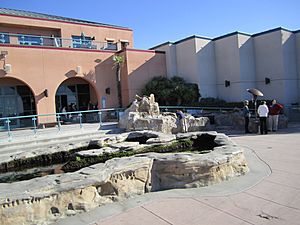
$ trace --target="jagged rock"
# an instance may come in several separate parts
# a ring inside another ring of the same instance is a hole
[[[84,168],[76,172],[42,177],[26,181],[11,183],[0,183],[0,194],[6,198],[0,198],[0,224],[12,225],[13,224],[48,224],[55,221],[60,218],[72,215],[78,213],[88,211],[101,205],[109,203],[149,192],[175,188],[181,188],[200,187],[215,184],[232,177],[245,174],[248,170],[247,164],[242,150],[235,146],[230,145],[229,141],[227,145],[216,147],[210,153],[204,154],[182,153],[167,153],[163,154],[153,153],[142,154],[132,157],[116,158]],[[209,133],[201,132],[192,134],[194,138],[200,137],[204,135],[214,137],[218,140],[225,139],[222,134],[218,139],[218,135],[214,132]]]
[[[184,120],[185,124],[186,123],[187,132],[192,132],[197,131],[206,130],[209,124],[209,119],[208,117],[204,117],[196,118],[191,115],[187,114],[185,119]],[[181,123],[177,122],[179,121],[177,119],[176,124],[177,125],[176,127],[172,129],[172,133],[176,133],[183,132],[184,130]]]
[[[160,114],[158,103],[155,102],[154,96],[152,93],[149,98],[145,96],[141,98],[138,95],[129,108],[125,110],[119,121],[119,127],[127,130],[125,131],[142,130],[151,130],[168,134],[181,132],[186,131],[196,131],[203,130],[209,123],[209,118],[195,118],[189,115],[185,118],[187,129],[183,129],[178,121],[177,117],[175,113],[166,113]]]
[[[110,147],[119,149],[120,150],[132,149],[133,148],[139,146],[139,142],[121,142],[117,143],[109,144]]]
[[[98,149],[94,149],[82,151],[76,153],[77,156],[87,157],[100,156],[106,153],[112,153],[120,151],[118,150],[120,149],[109,147],[105,147]]]

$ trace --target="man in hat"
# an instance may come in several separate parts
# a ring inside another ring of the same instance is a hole
[[[245,133],[252,133],[249,130],[249,124],[250,116],[251,116],[249,108],[248,109],[249,101],[247,100],[244,101],[243,114],[245,122]]]
[[[268,130],[271,131],[276,132],[278,128],[278,121],[279,115],[283,107],[281,104],[277,103],[275,99],[274,99],[271,106],[269,106],[269,111],[268,126]]]

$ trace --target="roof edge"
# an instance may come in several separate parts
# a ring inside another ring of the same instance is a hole
[[[166,45],[173,44],[173,42],[168,41],[163,43],[150,48],[148,49],[151,50],[155,50],[155,49]]]
[[[108,28],[119,29],[124,30],[133,31],[133,30],[127,27],[124,27],[116,25],[102,23],[91,21],[73,18],[60,16],[47,14],[43,13],[40,13],[29,11],[15,9],[1,8],[0,6],[0,9],[11,10],[17,11],[25,13],[31,13],[36,14],[36,16],[24,15],[20,15],[5,13],[1,13],[0,11],[0,16],[6,16],[22,18],[33,19],[39,20],[50,21],[65,23],[75,24],[79,24],[89,26],[103,27]],[[38,15],[43,16],[45,17],[38,17]],[[51,17],[49,18],[44,18],[46,17]]]
[[[265,31],[257,33],[252,35],[252,37],[254,37],[262,35],[269,33],[275,32],[281,30],[282,30],[293,33],[294,32],[285,28],[280,27],[276,27],[278,28],[275,28]]]
[[[213,41],[214,41],[225,38],[235,35],[245,35],[251,37],[251,35],[247,33],[236,31],[234,32],[233,32],[220,36],[213,39]]]
[[[173,43],[175,45],[194,38],[196,39],[197,38],[207,40],[213,40],[210,38],[205,37],[194,35],[187,37],[179,40]]]

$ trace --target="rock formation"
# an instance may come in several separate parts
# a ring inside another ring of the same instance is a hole
[[[136,96],[136,98],[128,109],[125,110],[123,115],[120,117],[119,126],[120,128],[124,128],[126,131],[143,130],[151,130],[168,134],[175,133],[183,132],[183,127],[178,121],[177,117],[175,113],[160,113],[159,106],[155,99],[153,94],[151,94],[150,97],[143,96],[145,97]],[[205,130],[209,124],[209,119],[206,117],[195,118],[190,115],[186,115],[185,122],[188,132],[196,131]]]
[[[194,148],[195,153],[179,152],[175,153],[156,153],[152,152],[139,154],[131,157],[114,158],[105,162],[92,165],[75,172],[48,176],[12,183],[0,183],[0,224],[10,225],[21,224],[49,224],[60,218],[88,211],[98,206],[149,192],[175,188],[201,187],[214,184],[244,174],[249,170],[242,149],[235,145],[226,135],[213,132],[201,132],[181,133],[176,135],[166,134],[150,131],[136,131],[116,135],[102,140],[92,142],[92,145],[98,144],[103,145],[102,149],[81,151],[76,154],[81,157],[93,157],[118,151],[125,152],[130,150],[139,152],[146,147],[162,151],[176,147],[176,143],[185,143]],[[210,142],[210,151],[205,154],[197,154],[197,149],[206,144]]]

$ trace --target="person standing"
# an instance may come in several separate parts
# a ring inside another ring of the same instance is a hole
[[[271,131],[276,132],[278,128],[278,120],[280,112],[283,108],[283,106],[281,104],[277,103],[275,99],[272,101],[272,105],[269,107],[269,111],[268,126],[268,130]]]
[[[245,124],[245,133],[252,133],[249,130],[249,122],[251,115],[248,105],[249,105],[249,101],[247,100],[244,101],[243,113]]]
[[[262,101],[262,104],[259,106],[257,111],[259,116],[260,122],[260,133],[262,134],[266,134],[268,133],[267,126],[267,119],[269,111],[269,110],[266,104],[266,101]]]
[[[187,127],[186,126],[185,120],[185,116],[183,112],[181,110],[177,110],[176,113],[176,115],[179,121],[180,126],[181,124],[182,130],[184,133],[188,131]]]

